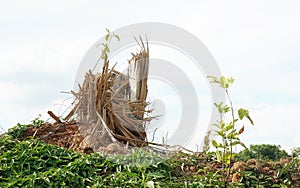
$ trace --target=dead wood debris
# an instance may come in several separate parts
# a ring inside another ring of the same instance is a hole
[[[57,122],[55,123],[62,123],[60,119],[58,118],[60,117],[58,117],[51,111],[46,112]]]
[[[73,109],[64,120],[68,121],[74,114],[76,118],[76,121],[86,126],[80,126],[79,129],[85,140],[92,148],[95,152],[99,148],[110,144],[117,141],[137,147],[142,147],[147,145],[146,125],[153,117],[145,117],[145,113],[151,112],[145,109],[148,104],[146,101],[147,95],[147,82],[149,63],[149,48],[145,46],[141,38],[139,44],[141,48],[140,52],[133,55],[128,64],[128,76],[115,70],[114,67],[109,68],[109,60],[105,58],[101,74],[90,71],[86,73],[84,81],[82,85],[79,85],[79,91],[77,92],[72,91],[72,93],[75,97],[75,105]]]

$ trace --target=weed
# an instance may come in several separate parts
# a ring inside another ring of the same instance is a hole
[[[238,130],[236,128],[236,123],[246,117],[250,122],[253,126],[253,122],[250,116],[248,110],[241,108],[238,111],[239,119],[236,119],[234,111],[233,104],[230,98],[228,90],[231,85],[233,84],[234,80],[232,77],[226,78],[223,76],[219,78],[211,76],[209,77],[213,80],[210,82],[218,84],[220,87],[224,88],[229,102],[229,105],[222,103],[224,102],[218,103],[220,104],[215,103],[216,108],[217,108],[220,115],[220,120],[214,124],[218,129],[216,132],[217,136],[222,140],[219,142],[216,140],[212,140],[212,145],[217,149],[216,152],[217,161],[221,163],[222,167],[223,181],[226,182],[230,174],[230,166],[232,159],[235,155],[233,152],[233,146],[240,145],[246,148],[245,144],[239,140],[239,135],[244,132],[244,126]],[[231,121],[225,122],[224,116],[231,111]]]
[[[101,55],[99,59],[98,58],[97,62],[93,68],[92,71],[94,71],[97,65],[101,59],[105,61],[107,61],[108,56],[107,56],[110,51],[110,47],[109,49],[112,39],[114,38],[118,41],[120,41],[120,39],[119,35],[118,35],[106,28],[107,35],[106,33],[105,38],[105,42],[101,43],[102,44],[97,45],[97,47],[101,46]]]

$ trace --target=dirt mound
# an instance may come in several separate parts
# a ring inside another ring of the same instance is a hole
[[[94,151],[86,145],[83,141],[84,139],[82,135],[80,134],[78,124],[75,122],[64,122],[62,123],[56,123],[52,124],[48,123],[44,124],[37,128],[38,127],[29,127],[23,134],[25,138],[32,137],[39,139],[49,144],[51,144],[59,146],[64,148],[73,150],[79,152],[90,153]]]
[[[87,127],[89,126],[82,125],[76,122],[62,122],[60,123],[47,123],[43,124],[38,128],[33,126],[29,127],[23,134],[23,137],[26,138],[32,137],[43,141],[47,143],[78,152],[90,154],[94,152],[101,152],[109,154],[127,154],[131,151],[129,149],[124,147],[124,145],[118,142],[111,143],[107,146],[101,146],[95,151],[87,144],[86,140],[81,133],[80,129],[83,129],[83,127]]]

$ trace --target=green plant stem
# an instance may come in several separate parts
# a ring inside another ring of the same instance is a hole
[[[234,113],[233,104],[231,99],[229,95],[228,89],[226,87],[225,91],[230,104],[231,112],[232,117],[233,129],[235,128],[235,120]],[[230,172],[230,166],[232,158],[233,149],[232,148],[232,138],[229,138],[230,146],[230,159],[229,159],[230,161],[228,167],[227,177],[229,176]]]

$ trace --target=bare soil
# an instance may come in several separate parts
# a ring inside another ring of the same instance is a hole
[[[55,145],[78,152],[86,153],[90,154],[94,151],[84,143],[84,139],[79,130],[78,124],[75,122],[64,122],[62,123],[56,123],[52,124],[48,123],[44,124],[37,128],[32,126],[27,129],[24,133],[24,138],[33,137],[41,140],[49,144]]]

